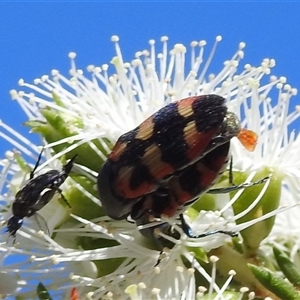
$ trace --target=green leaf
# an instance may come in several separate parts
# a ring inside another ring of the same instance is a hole
[[[39,283],[37,287],[37,295],[39,300],[52,300],[52,299],[45,286],[41,283]]]
[[[278,264],[280,268],[283,273],[292,284],[297,287],[300,287],[300,271],[295,267],[294,263],[290,261],[288,257],[281,251],[278,248],[274,247],[273,250],[274,255]]]
[[[280,278],[269,271],[267,269],[261,268],[255,265],[249,264],[248,265],[249,267],[256,278],[259,282],[269,290],[279,297],[280,299],[289,300],[299,300],[300,298],[300,294],[290,283],[286,281],[282,278]]]

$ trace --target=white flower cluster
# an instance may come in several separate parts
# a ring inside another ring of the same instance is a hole
[[[30,84],[22,80],[18,81],[23,91],[11,91],[12,98],[17,101],[31,122],[47,123],[43,109],[47,108],[55,112],[69,125],[67,129],[70,134],[56,140],[43,141],[46,161],[38,168],[37,173],[42,174],[47,169],[60,169],[62,164],[57,159],[87,144],[101,160],[105,160],[110,150],[107,139],[112,145],[121,134],[130,130],[167,103],[194,95],[209,94],[218,94],[226,99],[229,110],[235,112],[242,121],[242,125],[256,132],[259,137],[255,152],[251,153],[242,148],[236,140],[232,139],[233,170],[247,173],[248,182],[265,167],[273,177],[283,178],[278,187],[281,192],[280,207],[249,221],[237,222],[256,206],[269,188],[269,182],[242,212],[234,214],[231,207],[243,194],[243,189],[230,199],[229,195],[215,196],[220,212],[203,211],[194,219],[189,220],[194,231],[201,232],[213,229],[221,229],[239,231],[291,207],[295,208],[278,215],[274,228],[265,241],[280,243],[280,239],[289,240],[294,238],[293,255],[299,248],[299,238],[292,234],[299,232],[298,216],[300,212],[298,205],[300,178],[299,134],[291,130],[295,121],[299,116],[299,108],[290,113],[290,98],[298,92],[287,84],[284,77],[269,76],[275,64],[274,59],[264,59],[260,66],[240,65],[244,54],[245,43],[240,43],[237,51],[223,66],[218,73],[209,74],[210,65],[221,37],[218,36],[208,58],[204,59],[205,41],[192,41],[189,51],[183,44],[176,44],[172,49],[168,49],[167,36],[161,37],[162,49],[158,54],[154,39],[149,41],[150,49],[137,52],[132,62],[124,62],[117,36],[112,36],[117,55],[111,61],[114,72],[108,64],[100,66],[88,66],[89,78],[75,66],[75,53],[70,53],[71,65],[70,78],[65,77],[57,70],[52,70],[51,76],[44,75]],[[226,299],[226,290],[236,274],[230,269],[227,281],[219,286],[216,270],[218,258],[210,254],[212,250],[227,244],[228,236],[220,234],[208,236],[202,239],[189,239],[183,235],[180,240],[174,240],[175,246],[162,252],[153,249],[140,234],[136,226],[125,221],[114,221],[105,216],[100,216],[89,219],[75,213],[71,214],[54,199],[41,210],[42,220],[34,227],[27,223],[19,230],[15,242],[6,234],[1,235],[0,254],[1,260],[0,295],[19,295],[25,298],[36,297],[35,291],[38,283],[43,282],[53,298],[63,296],[68,299],[71,288],[76,287],[81,299],[202,299]],[[25,162],[20,159],[20,152],[35,160],[41,149],[2,122],[0,136],[11,143],[16,150],[0,162],[2,168],[0,182],[3,231],[12,212],[8,209],[14,200],[14,195],[26,182],[25,175],[29,173]],[[98,207],[102,206],[94,193],[69,177],[62,187],[64,191],[74,187]],[[197,253],[199,247],[208,254],[212,267],[211,272],[204,269]],[[89,178],[91,185],[95,185],[97,172],[78,163],[77,168]],[[88,239],[89,246],[85,248],[77,240]],[[47,223],[45,233],[38,230],[43,222]],[[238,292],[241,298],[249,289],[242,288]],[[64,149],[54,154],[52,150],[62,145]],[[177,220],[166,220],[176,227]],[[201,286],[203,278],[207,283],[207,287]],[[249,299],[255,296],[250,292]],[[100,147],[95,146],[95,139]]]

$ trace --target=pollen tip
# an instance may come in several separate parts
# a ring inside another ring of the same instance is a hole
[[[14,89],[12,89],[11,91],[10,89],[10,93],[9,91],[12,100],[16,100],[18,96],[18,92]]]
[[[246,43],[244,42],[240,42],[239,45],[239,49],[241,50],[245,48],[246,47]]]
[[[153,288],[151,292],[153,295],[159,295],[160,291],[160,289],[158,288]]]
[[[249,291],[249,288],[247,287],[241,287],[240,290],[241,293],[245,293]]]
[[[38,232],[38,236],[40,237],[44,237],[45,235],[44,231],[40,230]]]
[[[53,69],[51,72],[52,77],[53,76],[57,76],[59,73],[60,72],[56,69]]]
[[[33,81],[35,85],[37,85],[41,83],[41,79],[39,78],[35,78],[37,79],[33,79],[35,80]]]
[[[190,44],[191,47],[194,48],[198,45],[198,42],[196,41],[192,41]]]
[[[137,288],[139,287],[135,284],[132,284],[128,286],[127,287],[124,291],[126,294],[132,295],[137,293]]]
[[[111,37],[111,41],[114,42],[118,42],[119,40],[119,36],[115,35],[112,35]]]
[[[18,84],[19,86],[23,86],[24,84],[24,79],[20,78],[22,79],[19,79]]]
[[[138,288],[141,289],[146,289],[147,286],[146,285],[144,282],[140,282],[139,284],[138,282]]]
[[[95,66],[93,65],[88,65],[86,69],[87,69],[88,72],[93,72],[95,68]]]
[[[95,292],[89,292],[88,294],[87,292],[87,296],[86,294],[87,299],[93,299],[94,293]]]
[[[42,82],[46,82],[49,78],[49,76],[47,75],[43,75],[41,78]]]
[[[207,288],[203,286],[199,286],[198,289],[199,292],[201,293],[205,293],[207,290]]]
[[[162,41],[160,42],[164,42],[168,41],[169,37],[168,39],[168,36],[162,36],[160,40]]]
[[[210,262],[215,263],[220,259],[216,256],[214,255],[213,255],[209,257]]]
[[[70,59],[74,59],[76,57],[76,53],[74,52],[70,52],[68,55],[68,56]]]

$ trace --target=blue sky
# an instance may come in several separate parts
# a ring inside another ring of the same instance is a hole
[[[263,58],[269,57],[276,59],[275,75],[285,75],[292,86],[300,89],[300,25],[299,20],[300,2],[196,2],[111,2],[19,2],[0,2],[0,119],[26,134],[28,130],[21,125],[27,119],[16,103],[10,100],[9,89],[20,89],[16,83],[23,77],[28,83],[45,74],[49,74],[52,69],[58,69],[66,75],[70,66],[68,54],[71,50],[77,52],[76,65],[83,69],[89,64],[101,65],[109,62],[114,53],[114,48],[109,38],[115,34],[119,35],[121,47],[126,59],[130,60],[137,50],[147,48],[149,39],[159,40],[162,35],[169,35],[170,44],[181,43],[188,45],[193,40],[207,40],[210,49],[217,35],[222,35],[223,39],[215,56],[218,63],[232,56],[239,42],[244,41],[246,45],[244,63],[259,64]],[[0,144],[1,158],[4,151],[12,147],[1,139]],[[293,106],[300,103],[300,95],[293,99]]]

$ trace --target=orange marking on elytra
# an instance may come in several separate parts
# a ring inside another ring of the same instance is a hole
[[[146,149],[145,148],[145,152],[141,161],[147,166],[153,178],[157,181],[168,175],[173,173],[175,171],[173,167],[169,164],[162,161],[161,156],[161,150],[157,145],[153,144]]]
[[[192,106],[193,102],[200,97],[196,96],[195,97],[191,97],[181,100],[178,103],[177,101],[177,106],[178,112],[181,116],[186,117],[188,117],[194,114],[194,112]]]
[[[138,139],[142,140],[146,140],[152,137],[153,133],[154,127],[153,117],[152,116],[148,118],[143,122],[139,125],[137,134],[135,138]]]
[[[198,157],[201,157],[205,149],[209,144],[214,136],[218,128],[215,129],[215,128],[208,131],[199,133],[193,126],[193,124],[189,125],[191,126],[188,125],[185,130],[184,134],[185,138],[186,141],[189,146],[189,148],[187,152],[187,157],[191,160],[192,160]],[[192,123],[191,121],[189,124]]]
[[[214,171],[214,170],[208,167],[204,164],[200,162],[197,165],[197,169],[199,172],[200,173],[204,175],[200,177],[199,185],[203,187],[204,191],[206,188],[210,188],[218,178],[218,172]]]
[[[117,142],[114,147],[112,151],[109,156],[109,160],[110,159],[113,161],[118,161],[121,155],[125,150],[127,146],[127,143],[122,143],[117,141]]]

